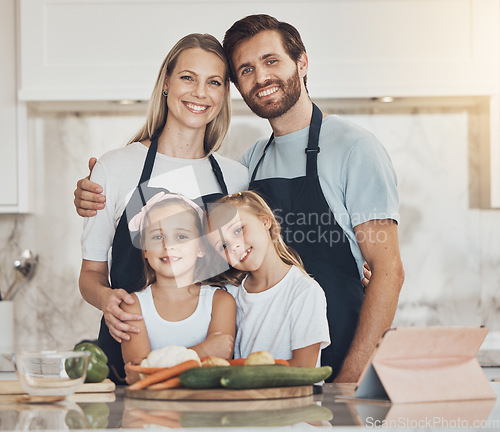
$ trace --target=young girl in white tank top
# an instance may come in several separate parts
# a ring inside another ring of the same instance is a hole
[[[203,212],[195,203],[181,195],[160,192],[148,201],[140,213],[129,222],[130,232],[139,231],[146,272],[147,284],[144,290],[131,294],[138,300],[131,305],[121,305],[126,312],[143,315],[144,320],[133,322],[141,331],[137,334],[131,334],[130,341],[122,341],[122,352],[129,385],[138,379],[137,375],[127,371],[127,363],[138,364],[153,350],[167,346],[177,345],[187,347],[196,351],[200,357],[212,355],[228,359],[232,358],[234,345],[236,310],[234,298],[226,291],[195,282],[204,279],[203,269],[206,259],[202,228]]]

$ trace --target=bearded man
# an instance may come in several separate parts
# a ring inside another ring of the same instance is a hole
[[[293,26],[266,15],[250,15],[236,22],[225,34],[223,45],[230,64],[231,79],[252,111],[269,121],[273,134],[269,140],[259,140],[244,155],[240,161],[249,168],[251,189],[262,195],[280,219],[284,241],[299,253],[308,272],[320,283],[326,294],[331,343],[321,354],[323,365],[332,365],[336,382],[356,382],[382,334],[392,324],[404,278],[404,273],[399,251],[398,232],[399,203],[396,177],[389,155],[372,134],[336,116],[325,116],[309,97],[307,90],[308,57],[299,33]],[[362,283],[364,261],[370,265],[372,276],[365,292]]]

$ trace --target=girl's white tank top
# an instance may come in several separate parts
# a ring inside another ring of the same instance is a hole
[[[166,346],[181,346],[190,347],[203,342],[206,338],[211,319],[213,295],[218,288],[206,285],[201,286],[197,308],[192,315],[183,320],[174,322],[167,321],[160,316],[157,311],[154,302],[150,285],[146,289],[135,293],[139,300],[150,343],[151,350],[162,348]]]

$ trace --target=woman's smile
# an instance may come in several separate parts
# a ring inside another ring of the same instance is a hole
[[[183,101],[183,103],[191,112],[196,113],[201,113],[206,111],[211,107],[208,105],[203,105],[197,104],[190,102]]]

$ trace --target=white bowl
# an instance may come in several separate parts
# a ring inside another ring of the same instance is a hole
[[[71,351],[62,352],[58,351],[42,351],[38,352],[23,352],[14,354],[14,361],[17,375],[20,381],[21,386],[29,395],[66,396],[72,394],[84,383],[86,376],[90,353],[86,351],[81,351],[77,352]]]

